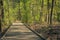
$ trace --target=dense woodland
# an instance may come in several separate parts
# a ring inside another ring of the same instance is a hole
[[[17,20],[22,21],[20,22],[25,23],[31,26],[31,28],[37,31],[38,32],[42,32],[41,31],[43,32],[44,30],[48,30],[47,27],[48,29],[49,25],[55,25],[53,26],[58,25],[60,24],[60,0],[2,0],[4,1],[0,0],[0,28],[1,30],[0,31],[5,30],[9,25]],[[38,31],[38,30],[39,30],[40,31]]]

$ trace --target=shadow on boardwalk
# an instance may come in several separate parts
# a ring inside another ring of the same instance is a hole
[[[2,39],[3,40],[40,40],[40,38],[38,37],[32,32],[21,23],[13,23],[13,24],[10,28]],[[15,25],[17,26],[14,26]]]

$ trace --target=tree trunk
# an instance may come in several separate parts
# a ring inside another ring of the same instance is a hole
[[[0,12],[0,32],[2,32],[2,22],[3,20],[2,19],[4,18],[4,14],[3,9],[4,11],[3,6],[3,2],[4,1],[0,0],[0,7],[1,5]]]
[[[26,18],[24,22],[27,23],[28,23],[28,14],[26,10],[27,9],[26,6],[26,1],[27,0],[23,1],[24,7],[23,5],[25,12],[25,18]]]
[[[20,2],[19,4],[19,20],[21,20],[21,16],[20,7]]]
[[[1,31],[1,17],[2,11],[1,13],[2,9],[2,0],[0,0],[0,7],[1,5],[0,10],[0,33]]]
[[[49,0],[47,0],[47,11],[48,9],[47,17],[47,21],[49,25]]]
[[[43,12],[44,0],[41,0],[41,7],[40,16],[40,20],[39,18],[41,24],[42,20]]]
[[[50,26],[52,23],[52,18],[53,12],[54,0],[52,0],[52,5],[51,9],[50,20]]]

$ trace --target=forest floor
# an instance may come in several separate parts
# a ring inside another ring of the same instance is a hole
[[[25,24],[24,26],[23,23],[20,23],[16,22],[18,23],[13,23],[13,24],[8,30],[1,40],[39,40],[41,39],[37,36],[31,31],[27,28],[26,28]]]

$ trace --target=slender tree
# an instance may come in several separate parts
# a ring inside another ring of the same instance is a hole
[[[41,0],[41,7],[40,16],[40,20],[39,18],[41,24],[43,12],[44,0]]]
[[[0,8],[0,33],[1,31],[1,7]],[[2,5],[2,0],[0,0],[0,6],[3,6]]]
[[[20,8],[20,4],[19,2],[19,7],[20,19],[21,21],[21,15]]]
[[[0,33],[2,30],[2,22],[4,17],[4,13],[3,9],[4,11],[3,6],[3,0],[0,0],[0,7],[1,5],[0,12]]]
[[[20,7],[20,0],[19,3],[19,10],[18,17],[19,15],[19,20],[21,20],[21,16]]]
[[[8,18],[9,18],[11,17],[10,16],[9,13],[10,15],[9,8],[9,0],[8,0]],[[10,23],[10,19],[9,20]]]
[[[49,0],[47,0],[47,11],[48,9],[47,17],[47,21],[49,25],[49,11],[50,5],[49,4]]]
[[[50,26],[52,23],[52,19],[53,13],[54,1],[55,0],[52,0],[52,4],[50,16]]]
[[[23,5],[23,7],[25,11],[25,19],[26,17],[25,22],[26,23],[28,23],[28,15],[26,11],[27,11],[26,4],[27,0],[23,0],[24,7]]]

